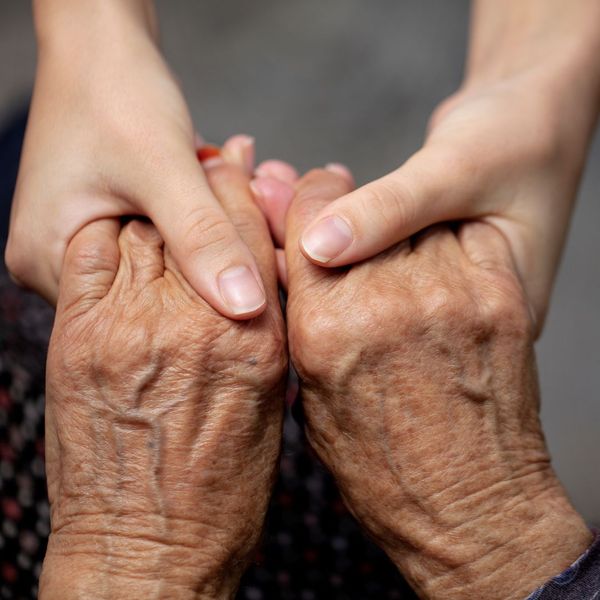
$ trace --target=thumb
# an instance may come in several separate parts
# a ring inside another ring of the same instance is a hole
[[[309,172],[296,183],[295,190],[295,196],[287,213],[286,230],[286,244],[285,248],[287,268],[287,276],[290,299],[294,294],[294,289],[302,288],[307,280],[313,280],[329,275],[326,271],[312,264],[299,251],[299,244],[302,233],[308,224],[334,199],[349,192],[352,188],[351,179],[333,170],[316,169]]]
[[[307,258],[318,264],[330,267],[346,265],[369,258],[406,239],[426,227],[440,222],[473,216],[469,212],[473,183],[464,176],[465,168],[453,168],[446,158],[433,151],[424,149],[417,153],[399,169],[352,192],[328,204],[308,225],[301,238],[301,248]]]
[[[266,297],[260,274],[254,257],[211,189],[193,153],[183,152],[174,159],[168,177],[155,177],[143,191],[150,202],[148,213],[165,242],[185,278],[198,294],[216,310],[225,316],[235,319],[247,319],[259,315],[266,307]]]

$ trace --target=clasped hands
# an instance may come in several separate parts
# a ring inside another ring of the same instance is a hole
[[[344,269],[324,269],[309,262],[300,250],[300,235],[329,202],[352,191],[350,179],[337,169],[312,171],[291,185],[295,195],[274,237],[285,238],[285,257],[278,266],[289,290],[285,322],[278,300],[276,254],[266,220],[253,199],[245,163],[234,151],[228,160],[205,164],[210,188],[256,260],[267,301],[265,310],[253,320],[237,321],[220,315],[192,289],[154,227],[148,222],[105,219],[86,225],[72,240],[65,255],[47,373],[47,467],[52,529],[41,579],[41,599],[102,598],[232,598],[258,541],[275,476],[281,439],[284,385],[289,355],[300,377],[308,440],[337,482],[349,509],[376,543],[382,547],[422,598],[522,598],[570,564],[588,546],[591,536],[553,473],[538,416],[539,402],[530,311],[505,238],[493,225],[477,221],[433,227],[366,261]],[[272,229],[278,215],[269,212]]]

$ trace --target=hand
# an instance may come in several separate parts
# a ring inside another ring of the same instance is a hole
[[[397,170],[327,205],[308,225],[301,238],[302,250],[311,261],[332,268],[367,259],[433,224],[466,219],[492,224],[506,239],[536,321],[536,333],[541,329],[583,165],[600,105],[600,71],[598,67],[600,4],[586,0],[578,0],[567,5],[563,2],[532,0],[514,0],[498,3],[476,1],[466,81],[456,94],[444,102],[433,114],[424,147]]]
[[[290,354],[301,380],[301,394],[309,442],[335,477],[349,508],[378,544],[386,551],[421,597],[435,599],[522,598],[573,562],[592,540],[589,532],[569,502],[552,469],[538,418],[539,402],[529,311],[505,238],[491,224],[466,223],[456,230],[441,225],[351,268],[325,270],[310,263],[298,250],[298,241],[306,225],[332,200],[352,189],[346,179],[326,171],[312,171],[297,184],[297,195],[289,210],[286,251],[289,288],[287,311]]]
[[[65,249],[77,232],[95,220],[126,215],[142,215],[151,218],[171,251],[177,265],[195,291],[220,313],[232,318],[246,318],[258,315],[265,307],[265,294],[254,258],[211,191],[196,158],[194,129],[182,94],[158,50],[147,12],[152,6],[146,1],[87,0],[78,4],[61,0],[51,3],[35,2],[39,44],[39,65],[15,197],[6,260],[13,277],[55,303]],[[247,170],[252,169],[253,147],[251,138],[242,137]]]
[[[284,377],[286,370],[285,333],[278,301],[275,263],[267,228],[249,193],[247,176],[237,167],[225,164],[208,169],[209,184],[258,262],[269,302],[265,313],[250,322],[234,322],[219,315],[191,289],[153,226],[134,220],[119,231],[119,221],[105,220],[85,226],[69,244],[62,273],[56,320],[50,345],[47,370],[46,457],[52,529],[41,579],[42,600],[86,598],[231,598],[259,537],[274,478],[281,437]]]

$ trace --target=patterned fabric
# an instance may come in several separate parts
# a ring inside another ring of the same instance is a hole
[[[596,600],[600,598],[600,532],[596,532],[596,537],[590,548],[574,563],[565,571],[548,582],[529,596],[527,600]]]

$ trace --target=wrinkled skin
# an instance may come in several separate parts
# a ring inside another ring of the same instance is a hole
[[[66,254],[55,325],[49,350],[47,385],[47,467],[52,529],[41,581],[41,598],[231,598],[259,537],[272,485],[280,446],[283,399],[282,381],[286,370],[285,333],[277,296],[274,254],[266,226],[249,193],[246,175],[238,168],[225,164],[210,171],[210,184],[258,260],[269,300],[266,313],[249,322],[235,322],[221,316],[191,289],[153,225],[132,220],[119,232],[119,223],[108,219],[87,226],[74,238]]]
[[[288,327],[291,358],[300,376],[302,398],[309,441],[335,477],[349,507],[376,542],[382,546],[423,598],[523,598],[548,578],[566,568],[589,544],[590,534],[568,502],[552,470],[538,416],[539,400],[534,356],[532,319],[504,237],[494,227],[483,223],[466,223],[455,229],[439,226],[370,260],[344,270],[325,270],[310,264],[298,249],[298,240],[305,224],[328,202],[351,189],[346,179],[326,171],[313,171],[297,184],[297,194],[288,214],[286,246],[289,284]]]

